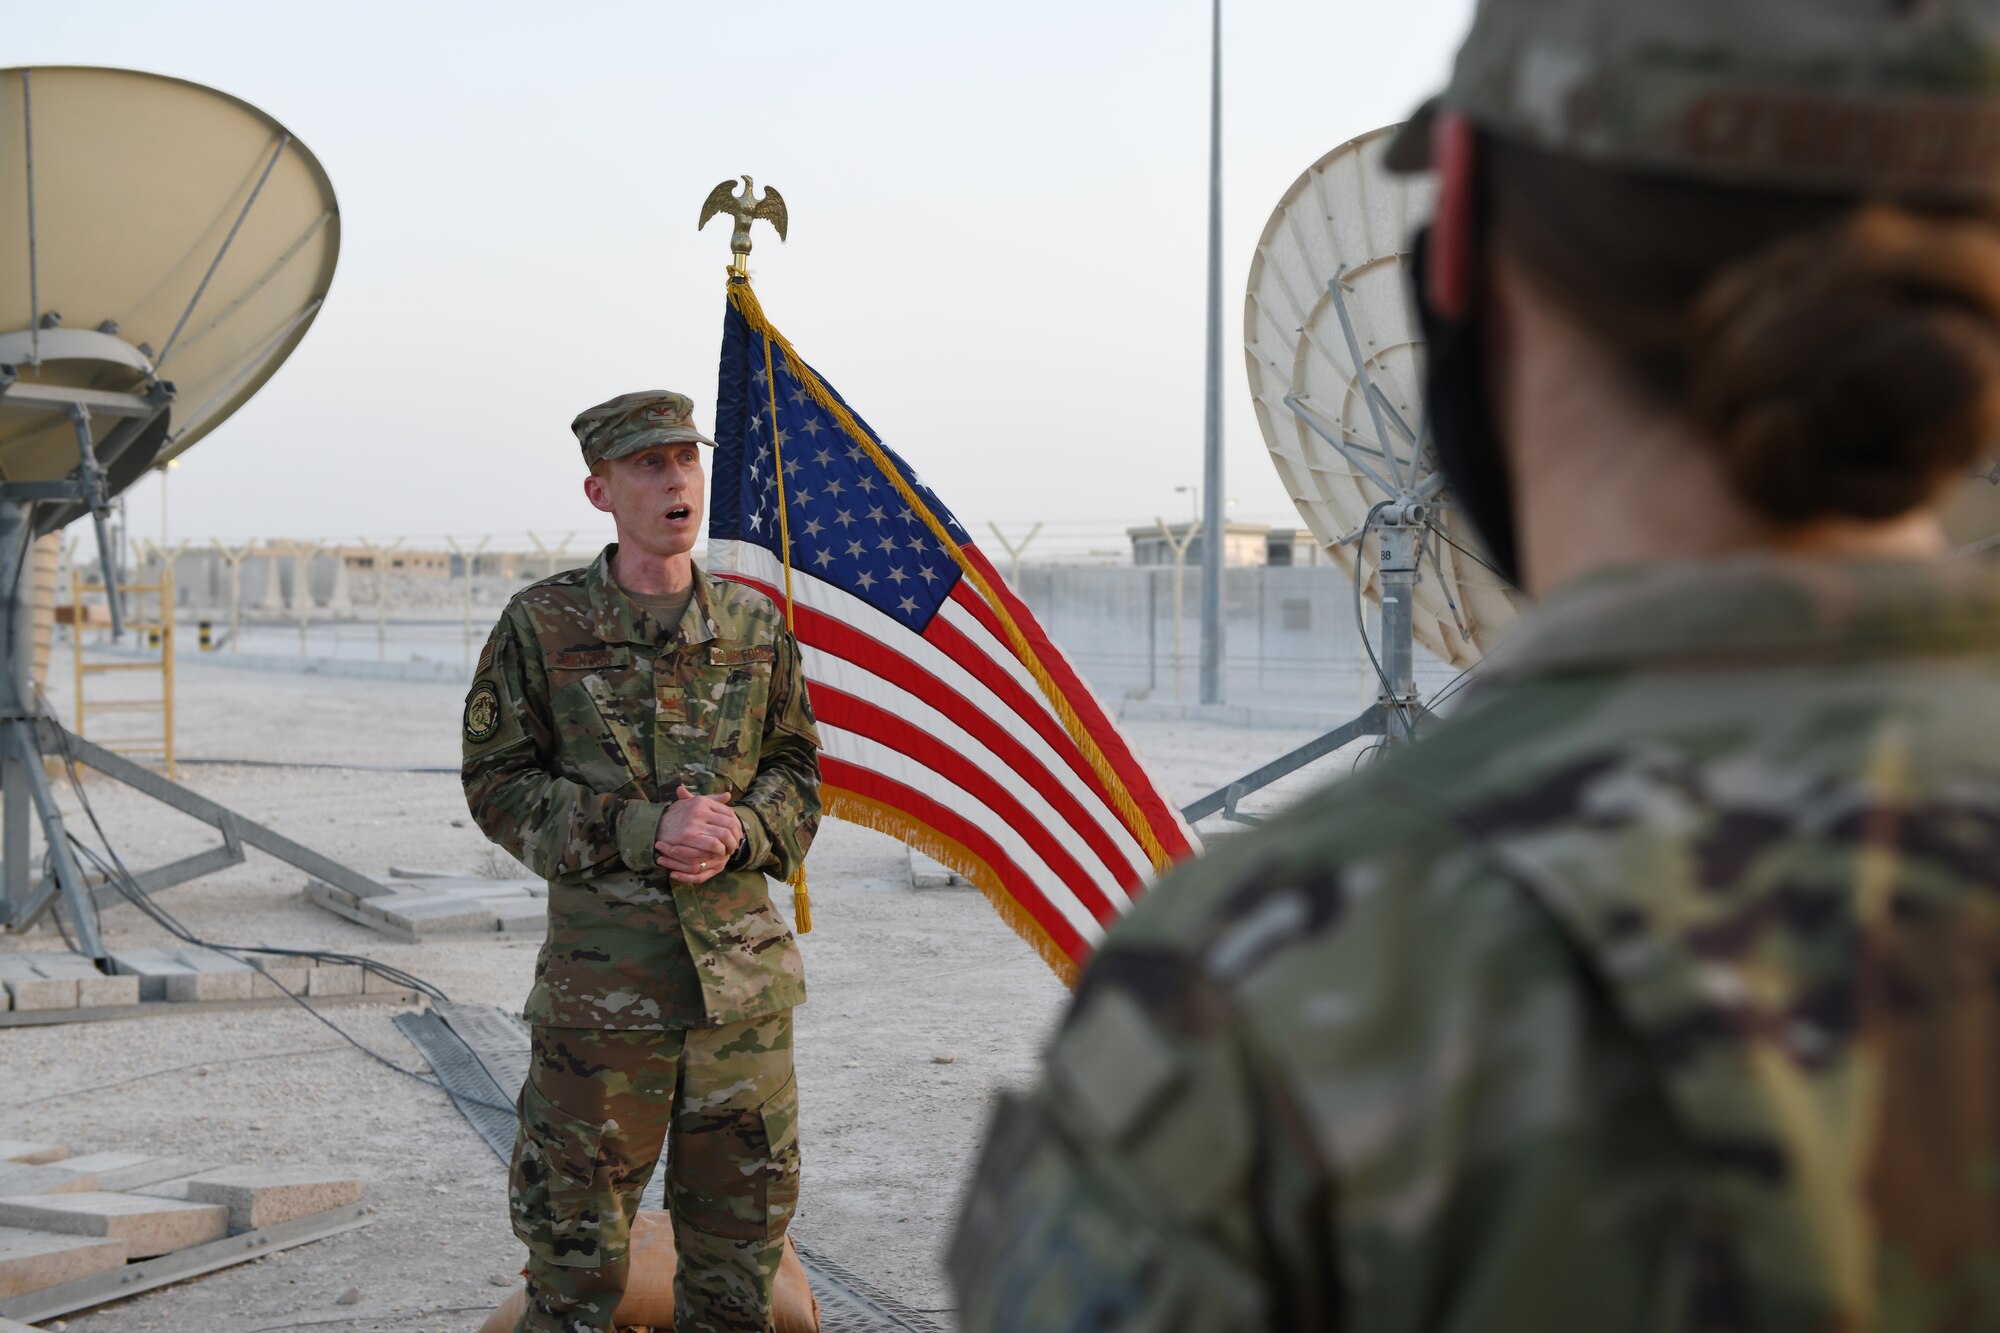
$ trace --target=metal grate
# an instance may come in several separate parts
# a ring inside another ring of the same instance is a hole
[[[393,1021],[423,1056],[467,1120],[504,1163],[510,1160],[518,1119],[510,1107],[519,1089],[502,1090],[468,1045],[434,1012],[397,1015]]]
[[[425,1059],[474,1129],[503,1162],[510,1161],[516,1128],[515,1114],[497,1108],[512,1105],[527,1072],[530,1056],[529,1030],[520,1020],[494,1007],[444,1002],[428,1013],[399,1015],[394,1021]],[[821,1310],[821,1333],[943,1333],[940,1327],[921,1312],[874,1288],[840,1264],[814,1250],[794,1233],[792,1239]],[[641,1206],[661,1208],[665,1171],[656,1169]]]

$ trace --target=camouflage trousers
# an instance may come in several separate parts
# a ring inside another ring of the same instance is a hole
[[[519,1098],[520,1122],[510,1173],[510,1207],[515,1234],[530,1248],[523,1333],[599,1333],[610,1328],[629,1270],[628,1232],[645,1186],[667,1147],[667,1191],[678,1261],[675,1292],[678,1333],[767,1331],[784,1234],[797,1202],[799,1173],[791,1015],[788,1011],[718,1027],[673,1032],[534,1027],[531,1070]]]

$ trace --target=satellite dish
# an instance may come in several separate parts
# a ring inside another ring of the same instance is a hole
[[[1241,798],[1360,738],[1380,737],[1385,745],[1409,740],[1431,715],[1416,685],[1414,644],[1463,671],[1477,663],[1518,610],[1517,593],[1493,572],[1443,484],[1424,423],[1421,327],[1412,308],[1406,262],[1412,237],[1435,205],[1433,183],[1388,174],[1380,162],[1395,126],[1355,138],[1322,157],[1284,194],[1259,239],[1245,299],[1245,356],[1255,412],[1275,467],[1308,527],[1331,558],[1381,610],[1379,642],[1364,639],[1380,688],[1375,701],[1353,719],[1182,808],[1189,823],[1213,814],[1254,824],[1237,810]]]
[[[258,390],[304,336],[329,290],[340,231],[334,195],[321,165],[279,123],[243,102],[198,85],[144,73],[91,68],[45,67],[0,70],[0,407],[0,622],[14,627],[29,604],[27,561],[33,538],[89,513],[94,518],[114,635],[120,627],[119,597],[104,524],[108,501],[153,465],[187,451]],[[8,633],[0,659],[0,927],[19,932],[54,908],[67,915],[79,952],[105,960],[92,887],[81,874],[42,757],[59,752],[217,827],[224,845],[149,870],[126,886],[166,887],[243,859],[244,842],[365,893],[369,882],[337,863],[192,794],[62,727],[30,684],[26,658],[33,637]],[[30,813],[39,814],[46,870],[38,879],[31,862]]]
[[[1410,635],[1438,658],[1460,669],[1474,665],[1518,612],[1520,595],[1489,569],[1470,525],[1451,504],[1424,434],[1422,338],[1409,298],[1409,242],[1435,205],[1432,180],[1388,174],[1380,160],[1395,126],[1361,136],[1327,153],[1288,189],[1264,229],[1251,267],[1245,309],[1245,353],[1253,404],[1272,461],[1306,524],[1336,565],[1361,578],[1371,601],[1381,596],[1382,543],[1366,541],[1370,519],[1413,497],[1425,506],[1413,527],[1423,545],[1410,608]]]
[[[0,364],[0,482],[56,482],[77,472],[80,455],[76,410],[85,412],[104,499],[134,483],[148,467],[185,452],[258,391],[304,336],[328,291],[338,253],[339,217],[329,180],[314,156],[272,117],[226,94],[182,80],[133,71],[80,67],[0,69]],[[36,504],[34,531],[49,532],[88,512],[88,504],[51,497]]]

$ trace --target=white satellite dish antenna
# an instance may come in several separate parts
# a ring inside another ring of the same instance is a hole
[[[44,754],[63,753],[219,828],[224,845],[131,878],[149,892],[242,860],[246,842],[362,893],[374,891],[355,873],[69,732],[42,707],[29,671],[31,601],[23,577],[33,539],[88,513],[95,519],[115,633],[120,614],[104,521],[108,502],[156,464],[187,450],[256,392],[303,337],[327,295],[341,231],[333,191],[318,161],[280,123],[241,101],[200,85],[140,72],[78,67],[0,69],[0,403],[0,738],[0,925],[22,930],[60,899],[84,953],[103,959],[90,889],[81,878],[44,770]],[[30,798],[41,821],[49,871],[38,883],[30,879]]]
[[[1412,644],[1463,670],[1475,664],[1518,610],[1519,594],[1488,567],[1471,528],[1452,505],[1428,442],[1423,415],[1423,357],[1408,268],[1412,238],[1434,208],[1433,181],[1389,174],[1380,163],[1395,126],[1358,137],[1321,157],[1282,197],[1261,235],[1250,272],[1245,311],[1245,356],[1255,411],[1273,462],[1310,531],[1365,598],[1382,607],[1380,643],[1371,646],[1381,687],[1377,701],[1359,718],[1184,809],[1190,821],[1218,811],[1233,818],[1238,798],[1363,735],[1405,739],[1424,715],[1414,681]]]
[[[1519,594],[1484,565],[1475,534],[1450,503],[1423,435],[1423,342],[1411,303],[1408,261],[1411,241],[1435,205],[1432,179],[1389,174],[1380,163],[1395,126],[1356,138],[1321,157],[1283,196],[1263,231],[1251,269],[1245,311],[1245,357],[1256,414],[1274,465],[1306,524],[1336,564],[1352,573],[1359,566],[1366,596],[1380,597],[1379,549],[1365,538],[1369,513],[1409,496],[1428,501],[1426,547],[1411,617],[1412,638],[1441,660],[1462,669],[1477,661],[1519,609]]]
[[[0,259],[0,480],[10,483],[58,482],[77,473],[84,427],[93,459],[78,480],[102,480],[95,497],[37,505],[33,523],[38,534],[62,526],[137,481],[149,467],[186,451],[256,392],[303,337],[326,295],[336,261],[340,227],[332,189],[316,158],[278,122],[234,97],[182,80],[132,71],[77,66],[0,70],[0,234],[9,237]]]

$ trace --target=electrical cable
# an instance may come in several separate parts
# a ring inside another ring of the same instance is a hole
[[[146,1072],[108,1083],[76,1088],[6,1103],[0,1109],[10,1110],[110,1090],[174,1073],[198,1069],[212,1069],[236,1064],[344,1050],[342,1046],[330,1045],[293,1050],[198,1061]]]
[[[1433,710],[1454,694],[1471,683],[1483,661],[1469,666],[1461,671],[1435,693],[1425,705],[1426,711]]]
[[[362,956],[334,951],[217,944],[201,938],[139,886],[100,822],[78,773],[76,758],[64,734],[62,752],[71,786],[110,859],[109,863],[73,833],[68,836],[73,846],[95,865],[117,891],[155,923],[186,944],[212,951],[251,967],[283,995],[353,1047],[388,1068],[423,1085],[444,1092],[455,1101],[511,1113],[517,1108],[451,1092],[440,1080],[401,1066],[357,1039],[275,978],[253,955],[312,958],[321,961],[356,965],[439,1002],[449,999],[441,989],[403,970]]]
[[[249,1333],[281,1333],[285,1330],[367,1322],[379,1324],[385,1322],[401,1323],[447,1313],[481,1312],[491,1310],[489,1305],[462,1307],[442,1307],[402,1313],[376,1314],[358,1314],[273,1325],[260,1326]]]
[[[1457,541],[1439,524],[1427,517],[1424,525],[1434,536],[1450,546],[1461,555],[1479,565],[1498,577],[1505,578],[1495,566],[1482,556]],[[1482,663],[1476,662],[1461,671],[1435,693],[1422,707],[1426,713],[1433,711],[1453,694],[1465,686]],[[1449,603],[1448,589],[1446,595]]]
[[[1462,555],[1480,565],[1504,581],[1507,577],[1485,558],[1456,541],[1439,525],[1427,518],[1425,522],[1429,529]]]
[[[89,859],[118,891],[129,899],[134,890],[145,899],[134,904],[177,938],[199,947],[268,954],[283,957],[303,957],[331,963],[358,966],[404,988],[414,990],[435,1001],[448,1001],[450,997],[440,989],[403,969],[361,955],[329,950],[295,949],[272,946],[214,945],[197,937],[140,887],[117,854],[80,779],[76,757],[68,742],[68,732],[60,731],[66,773],[72,789],[116,869],[71,833],[70,842]],[[48,706],[47,696],[38,689],[44,708]]]
[[[353,1047],[389,1069],[456,1099],[492,1109],[512,1112],[515,1108],[451,1092],[441,1081],[404,1067],[368,1046],[311,1005],[305,998],[275,978],[253,954],[316,958],[326,962],[353,959],[374,970],[416,983],[410,987],[437,999],[447,998],[439,989],[405,972],[350,955],[324,951],[285,949],[266,946],[221,945],[202,939],[156,902],[134,882],[114,851],[107,847],[117,864],[115,870],[78,838],[70,841],[104,873],[119,893],[168,932],[191,946],[206,949],[249,966],[294,1004]]]

